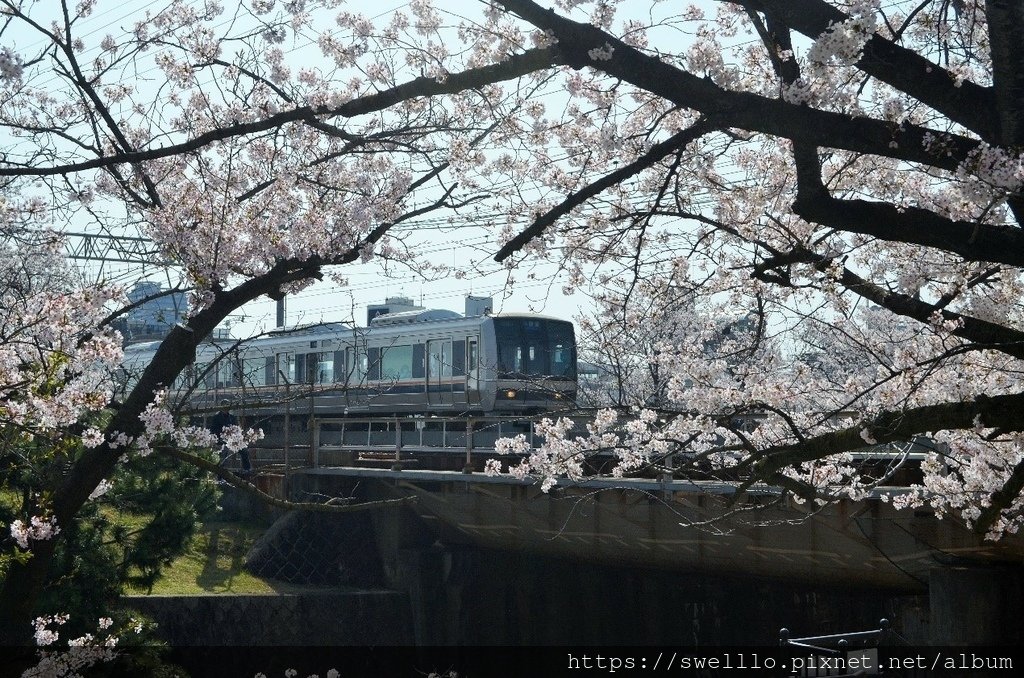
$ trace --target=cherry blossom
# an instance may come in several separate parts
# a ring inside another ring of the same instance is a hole
[[[60,528],[56,525],[56,520],[53,516],[45,517],[37,516],[32,516],[28,525],[19,519],[14,521],[10,526],[10,535],[22,549],[28,549],[30,540],[35,541],[43,541],[51,539],[60,532]]]
[[[117,648],[120,638],[111,618],[103,617],[96,621],[96,634],[87,633],[77,638],[71,638],[66,641],[67,648],[56,647],[60,636],[59,628],[68,622],[69,616],[65,614],[40,616],[33,620],[34,638],[36,645],[41,648],[38,652],[38,663],[21,674],[25,678],[62,678],[83,675],[79,672],[101,663],[113,661],[118,655]],[[141,624],[130,621],[136,625],[127,632],[140,633],[142,628]]]
[[[712,17],[694,9],[681,16],[694,40],[682,47],[666,39],[655,11],[643,22],[619,16],[597,22],[588,13],[602,3],[564,3],[565,14],[547,12],[528,0],[497,3],[577,56],[577,70],[560,73],[568,100],[547,144],[518,152],[516,161],[479,166],[481,176],[532,198],[533,224],[499,228],[507,244],[498,256],[509,267],[535,256],[555,260],[568,271],[568,291],[597,282],[598,315],[581,323],[603,372],[601,397],[613,396],[619,422],[598,434],[551,430],[541,450],[525,450],[516,439],[501,448],[521,458],[508,469],[515,477],[576,478],[588,455],[617,456],[616,475],[682,464],[784,486],[800,500],[860,499],[890,480],[885,473],[863,473],[855,455],[870,446],[899,460],[925,441],[935,448],[922,468],[923,483],[899,503],[953,514],[993,536],[1017,529],[1024,508],[1019,495],[1001,496],[1022,474],[1014,422],[974,420],[992,396],[1013,400],[1020,393],[1021,263],[1018,258],[954,247],[934,239],[935,229],[956,223],[964,243],[995,233],[1015,239],[1019,230],[1020,136],[995,131],[977,107],[978,98],[1009,62],[992,58],[994,16],[980,3],[879,6],[877,2],[769,4],[722,3]],[[809,121],[789,129],[724,111],[762,107],[762,115]],[[845,121],[878,129],[877,141],[863,146],[839,130]],[[645,425],[634,412],[653,404],[659,413]],[[723,337],[723,328],[746,316],[748,326]],[[927,420],[948,405],[958,416]],[[814,138],[815,124],[830,132]]]
[[[437,210],[460,209],[486,198],[486,190],[462,178],[487,159],[480,147],[501,127],[505,139],[518,132],[517,118],[529,97],[502,89],[551,61],[550,40],[533,40],[499,12],[455,25],[431,2],[419,1],[376,22],[331,0],[299,2],[244,1],[234,21],[225,21],[225,3],[173,1],[149,7],[121,32],[89,30],[94,3],[82,2],[57,20],[40,5],[4,0],[4,40],[16,35],[16,47],[0,46],[0,125],[13,141],[2,165],[0,293],[4,333],[0,340],[0,426],[34,451],[23,469],[40,485],[8,526],[12,539],[31,556],[10,563],[0,593],[0,634],[23,635],[60,532],[86,502],[101,497],[115,471],[138,457],[174,449],[201,466],[214,446],[237,450],[261,435],[230,426],[219,441],[203,430],[181,424],[178,406],[164,395],[202,341],[229,313],[259,296],[295,293],[348,262],[377,260],[430,272],[433,262],[419,262],[394,225]],[[191,297],[190,316],[172,331],[136,384],[114,394],[122,340],[110,327],[125,307],[124,290],[111,282],[80,279],[63,259],[61,230],[75,230],[82,217],[115,234],[134,228],[155,242],[162,258],[180,272]],[[457,35],[466,41],[465,50],[448,51]],[[297,55],[285,48],[304,40]]]
[[[435,212],[454,226],[486,228],[512,288],[535,262],[553,262],[564,274],[553,289],[593,292],[599,313],[580,328],[601,358],[616,362],[614,397],[583,431],[567,416],[543,422],[540,450],[512,438],[487,470],[540,479],[542,489],[588,477],[591,457],[614,460],[613,475],[708,473],[735,483],[740,491],[767,484],[811,504],[876,495],[892,475],[858,463],[869,445],[896,461],[927,445],[919,484],[898,502],[950,515],[993,537],[1017,530],[1023,517],[1021,459],[1024,259],[1021,238],[1021,112],[1006,83],[1020,82],[1016,20],[995,3],[772,0],[721,2],[712,11],[655,2],[642,13],[627,2],[562,0],[553,11],[531,0],[496,0],[461,18],[426,0],[377,16],[331,0],[250,0],[227,11],[225,3],[172,0],[133,18],[125,33],[87,30],[93,3],[69,6],[66,21],[38,15],[40,4],[4,0],[3,37],[29,35],[0,48],[0,125],[11,140],[0,168],[3,179],[0,326],[17,328],[0,340],[0,423],[39,443],[71,437],[77,452],[66,460],[74,484],[53,483],[21,512],[16,530],[33,557],[10,566],[0,597],[4,623],[26,635],[55,539],[31,538],[32,523],[66,525],[122,460],[166,447],[214,445],[209,436],[180,425],[163,396],[203,340],[229,313],[255,298],[292,293],[356,260],[439,273],[437,262],[422,261],[401,223]],[[192,298],[191,316],[169,334],[135,386],[114,404],[110,375],[121,356],[107,316],[125,304],[118,286],[71,279],[58,234],[86,216],[113,233],[137,227],[181,274]],[[43,445],[26,467],[44,468],[61,447]],[[222,443],[238,447],[251,434],[231,429]]]

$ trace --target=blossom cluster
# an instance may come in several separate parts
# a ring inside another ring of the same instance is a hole
[[[167,398],[167,390],[160,390],[154,394],[153,399],[146,407],[140,418],[144,428],[143,432],[134,439],[119,439],[115,436],[109,444],[120,446],[130,446],[139,456],[146,456],[151,453],[155,445],[165,442],[184,449],[207,449],[222,447],[232,452],[236,452],[262,439],[264,435],[262,429],[244,429],[237,425],[225,426],[219,434],[214,434],[206,428],[200,426],[182,425],[176,421]]]
[[[33,515],[28,526],[20,518],[12,522],[10,526],[10,534],[21,549],[28,549],[30,540],[35,541],[43,541],[51,539],[60,532],[55,516],[42,517]]]
[[[532,449],[524,436],[500,444],[507,456],[487,463],[487,472],[537,478],[547,488],[599,465],[621,475],[690,466],[728,476],[750,472],[758,455],[789,449],[817,436],[851,433],[849,446],[877,446],[886,432],[875,425],[878,415],[1020,391],[1022,369],[1011,349],[965,338],[974,319],[1017,333],[1024,328],[1024,277],[1018,267],[972,260],[947,250],[905,242],[896,224],[891,239],[803,219],[792,210],[802,197],[793,156],[799,141],[748,130],[731,129],[697,137],[686,146],[575,207],[505,263],[514,279],[517,265],[535,258],[559,265],[564,293],[591,293],[598,309],[580,321],[581,348],[600,374],[585,386],[586,405],[615,405],[614,413],[599,414],[590,431],[578,426],[547,429],[543,445]],[[889,78],[864,73],[861,61],[869,41],[890,41],[923,57],[923,76],[944,70],[952,89],[992,85],[984,2],[881,6],[876,0],[834,2],[845,18],[803,39],[794,26],[791,46],[774,45],[764,17],[725,2],[708,14],[698,7],[619,20],[594,3],[569,1],[560,5],[570,17],[599,25],[635,49],[723,88],[882,123],[894,136],[873,153],[816,148],[822,184],[832,197],[977,224],[996,225],[1017,229],[1010,206],[1022,187],[1020,150],[979,143],[950,169],[957,146],[946,133],[977,138]],[[641,158],[655,144],[695,123],[697,113],[630,84],[615,56],[594,49],[589,68],[557,74],[563,106],[526,106],[501,124],[499,153],[485,154],[456,149],[461,179],[494,188],[494,204],[513,205],[513,214],[543,215],[582,189]],[[1011,437],[968,431],[922,431],[877,449],[898,466],[922,440],[943,443],[942,464],[925,464],[925,482],[905,498],[972,522],[1011,474],[1020,455]],[[821,500],[863,497],[892,481],[891,467],[867,469],[848,451],[786,466],[774,477],[790,479]],[[902,161],[897,135],[915,126],[935,164]],[[1016,501],[1002,512],[992,536],[1015,530],[1023,515]],[[507,240],[524,229],[523,219],[510,216],[495,221],[497,236]],[[672,42],[668,27],[684,26],[689,40]],[[648,422],[639,414],[657,412]]]
[[[285,669],[284,676],[286,678],[296,678],[300,673],[294,668]],[[338,678],[341,674],[337,669],[331,668],[326,672],[325,677],[328,678]],[[260,671],[259,673],[255,674],[254,678],[268,678],[266,674]],[[319,678],[319,674],[309,674],[306,678]]]
[[[6,86],[21,79],[23,68],[21,58],[8,47],[2,47],[0,50],[0,82],[4,82]]]
[[[834,60],[841,65],[852,65],[858,60],[868,39],[875,33],[879,0],[859,0],[851,5],[848,19],[838,24],[833,25],[815,40],[807,55],[808,61],[813,64],[822,65]]]
[[[98,664],[113,661],[118,655],[117,648],[120,640],[119,631],[114,628],[114,620],[108,617],[102,617],[97,621],[95,634],[87,633],[80,637],[68,639],[66,648],[55,647],[60,635],[59,628],[68,622],[70,618],[68,614],[55,614],[35,618],[33,622],[35,643],[41,649],[37,652],[38,662],[22,674],[22,678],[71,678],[82,675],[82,671]],[[143,630],[143,625],[130,619],[126,631],[138,634]]]

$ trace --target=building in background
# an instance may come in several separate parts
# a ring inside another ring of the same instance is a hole
[[[471,317],[489,315],[493,312],[493,299],[489,296],[485,297],[481,296],[467,295],[465,298],[465,317]]]
[[[414,304],[413,300],[405,297],[387,297],[383,304],[369,304],[367,307],[367,315],[366,326],[369,327],[373,319],[380,315],[399,313],[409,311],[424,310],[423,306]]]
[[[127,342],[155,341],[164,338],[172,327],[181,320],[187,310],[184,292],[165,290],[160,283],[151,281],[138,281],[127,295],[132,304],[143,302],[127,313],[124,323],[120,328]]]

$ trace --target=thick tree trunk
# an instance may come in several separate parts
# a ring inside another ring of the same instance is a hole
[[[990,49],[995,93],[997,140],[998,145],[1015,149],[1019,154],[1024,146],[1024,3],[1019,0],[987,0],[986,5],[986,16],[989,26]],[[1019,194],[1008,198],[1007,202],[1019,224],[1024,226],[1024,198]]]
[[[151,364],[146,368],[135,387],[117,411],[105,430],[106,439],[119,432],[134,438],[144,431],[140,416],[153,400],[155,392],[169,385],[194,358],[197,346],[227,316],[242,305],[263,295],[276,293],[282,285],[297,279],[318,276],[322,261],[306,262],[282,261],[264,276],[244,282],[231,290],[218,293],[213,304],[192,317],[187,326],[175,326],[161,344]],[[34,617],[42,613],[55,613],[61,610],[37,611],[36,604],[45,587],[60,534],[53,539],[30,543],[31,557],[24,563],[12,563],[0,588],[0,646],[26,646],[32,643]],[[124,450],[105,444],[84,451],[54,491],[50,508],[58,526],[70,524],[101,481],[112,474]]]
[[[990,49],[995,93],[996,115],[998,122],[998,141],[1002,146],[1015,147],[1024,146],[1024,4],[1018,0],[987,0],[986,5],[986,15],[989,26]]]

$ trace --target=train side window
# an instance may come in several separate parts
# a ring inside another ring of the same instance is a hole
[[[194,363],[191,375],[191,384],[198,388],[201,386],[209,386],[205,383],[206,377],[205,373],[209,365],[206,363],[198,362]]]
[[[453,376],[464,376],[466,365],[466,354],[465,352],[466,344],[465,340],[457,340],[452,342],[452,372]]]
[[[217,367],[215,364],[207,363],[202,366],[201,378],[204,387],[211,390],[217,388]]]
[[[348,367],[348,372],[346,372],[346,379],[347,383],[354,384],[362,383],[366,378],[368,365],[368,356],[358,348],[350,347],[346,349],[346,363]]]
[[[340,350],[338,351],[334,351],[333,358],[333,382],[344,382],[348,367],[346,363],[346,352]]]
[[[307,371],[307,355],[303,353],[295,354],[295,364],[293,382],[304,383],[310,383],[310,375]]]
[[[345,374],[345,379],[347,383],[352,384],[362,383],[367,376],[368,362],[368,357],[366,353],[355,347],[348,347],[346,350],[346,363],[348,371]]]
[[[468,371],[472,372],[474,370],[478,368],[478,340],[475,338],[470,338],[467,344],[467,359],[466,364]]]
[[[266,381],[266,371],[267,363],[264,358],[247,358],[242,361],[243,374],[242,375],[242,383],[247,386],[255,386],[264,385]]]
[[[421,379],[425,377],[425,344],[416,344],[411,348],[413,349],[412,360],[412,378],[417,379]]]
[[[452,376],[452,359],[451,361],[452,346],[451,342],[447,340],[431,340],[428,345],[428,358],[429,362],[428,371],[430,380]]]
[[[368,366],[367,364],[366,375],[368,380],[373,381],[380,381],[380,348],[369,348],[367,351]]]
[[[295,383],[296,369],[295,355],[291,353],[281,353],[277,355],[277,367],[278,377],[281,383],[288,384]]]
[[[222,356],[217,363],[215,370],[216,374],[216,388],[225,388],[235,385],[232,383],[233,369],[232,360],[228,357]]]
[[[273,356],[265,358],[265,378],[264,385],[275,385],[277,382],[277,375],[275,367],[275,360]]]
[[[406,345],[404,346],[389,346],[381,349],[381,378],[385,380],[399,380],[412,378],[413,352],[412,346]]]
[[[334,352],[322,352],[318,354],[318,360],[316,364],[316,383],[321,384],[330,383],[334,381]]]
[[[298,356],[300,360],[297,366],[297,373],[302,379],[303,383],[310,384],[324,383],[325,369],[332,373],[333,369],[333,359],[331,353],[318,353],[302,354]]]

